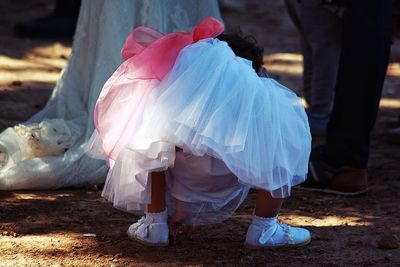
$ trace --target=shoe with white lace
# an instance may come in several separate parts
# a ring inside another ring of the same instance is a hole
[[[135,223],[130,226],[127,231],[128,236],[132,239],[138,241],[143,244],[153,246],[167,246],[169,243],[169,231],[167,221],[167,212],[165,211],[160,213],[150,213],[146,212],[144,216]]]
[[[292,227],[285,224],[279,222],[276,217],[268,218],[259,217],[254,214],[252,223],[249,227],[247,232],[245,244],[252,248],[258,248],[265,247],[270,248],[283,247],[300,246],[307,245],[311,240],[311,236],[309,231],[303,228],[296,227]]]

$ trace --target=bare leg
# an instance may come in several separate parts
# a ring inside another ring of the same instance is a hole
[[[273,198],[269,192],[259,189],[257,191],[257,197],[255,210],[255,214],[256,216],[268,218],[277,216],[281,208],[283,202],[283,198]]]
[[[165,201],[165,173],[163,172],[153,172],[151,175],[151,202],[147,207],[147,211],[151,213],[159,213],[165,211],[166,206]]]
[[[141,242],[149,245],[164,246],[169,244],[168,232],[167,215],[165,202],[165,176],[164,172],[156,172],[151,174],[150,187],[151,185],[151,203],[147,205],[147,211],[143,217],[135,223],[131,225],[128,229],[127,233],[130,238],[141,241]],[[144,235],[144,229],[147,229],[147,231]]]

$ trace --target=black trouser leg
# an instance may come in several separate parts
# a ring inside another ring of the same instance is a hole
[[[348,0],[343,19],[342,47],[333,110],[328,127],[326,144],[324,148],[324,153],[330,163],[336,167],[346,165],[358,168],[365,168],[367,164],[371,131],[375,123],[390,51],[392,0]]]

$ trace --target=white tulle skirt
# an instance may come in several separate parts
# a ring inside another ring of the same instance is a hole
[[[179,184],[191,183],[192,194],[198,194],[197,200],[188,200],[186,189],[190,186],[180,186],[181,190],[171,191],[174,197],[189,202],[207,203],[217,209],[222,209],[231,200],[252,187],[267,190],[275,197],[287,197],[290,193],[291,187],[304,181],[307,171],[307,166],[311,145],[311,139],[306,115],[300,99],[291,91],[272,79],[258,77],[248,60],[236,56],[225,42],[210,38],[185,47],[180,53],[173,68],[162,81],[152,81],[151,89],[139,94],[145,104],[137,122],[137,126],[129,141],[114,160],[105,184],[103,195],[117,207],[130,211],[141,209],[150,201],[150,173],[167,169],[173,167],[176,159],[175,147],[181,147],[184,152],[199,157],[207,155],[220,160],[233,175],[237,183],[226,183],[226,188],[221,188],[220,201],[213,201],[208,197],[198,202],[205,190],[194,190],[193,182],[186,181],[181,174]],[[104,158],[101,149],[103,143],[118,142],[118,140],[102,140],[96,132],[92,137],[91,155]],[[207,183],[212,187],[213,179],[205,179],[203,174],[197,183],[201,189],[201,183]],[[121,116],[115,113],[115,124],[124,123],[118,121]],[[131,104],[122,100],[120,106]],[[182,158],[177,164],[186,164]],[[191,176],[187,169],[186,176]],[[135,90],[134,82],[131,90]],[[209,177],[216,176],[210,173]]]

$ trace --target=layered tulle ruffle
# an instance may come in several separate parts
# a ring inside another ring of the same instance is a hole
[[[311,140],[305,112],[300,100],[293,92],[271,79],[258,77],[251,66],[251,62],[236,56],[227,44],[216,39],[210,38],[185,46],[180,52],[171,70],[161,79],[134,79],[131,71],[126,65],[114,74],[108,82],[107,90],[101,93],[100,104],[105,98],[113,107],[103,106],[101,110],[97,108],[96,121],[104,126],[93,135],[91,154],[100,157],[107,157],[111,162],[111,168],[102,194],[120,208],[131,211],[141,209],[150,201],[149,173],[166,169],[174,166],[176,146],[195,156],[202,156],[206,154],[221,160],[236,177],[239,184],[263,189],[271,192],[274,197],[284,197],[289,195],[291,187],[305,180]],[[236,197],[239,191],[232,190],[225,204]],[[180,199],[178,190],[174,197]],[[113,135],[117,128],[119,135]],[[239,204],[243,198],[241,194]]]

